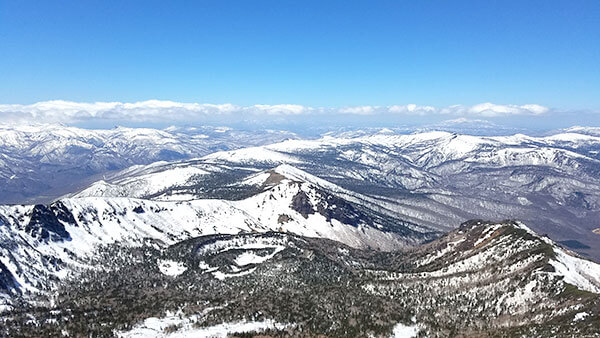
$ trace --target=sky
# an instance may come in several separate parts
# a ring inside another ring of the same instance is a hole
[[[90,1],[0,0],[0,120],[41,120],[94,127],[113,124],[168,124],[229,123],[236,121],[278,121],[313,122],[368,124],[429,123],[458,118],[484,118],[508,124],[551,128],[576,124],[600,124],[600,1],[536,1],[426,1],[283,1],[200,1]]]

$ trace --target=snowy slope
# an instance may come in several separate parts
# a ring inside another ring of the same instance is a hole
[[[582,290],[600,294],[600,264],[585,259],[545,237],[541,237],[521,222],[492,223],[480,221],[471,221],[439,240],[415,250],[421,257],[415,261],[420,270],[419,278],[426,277],[449,277],[466,273],[504,262],[503,273],[510,274],[516,273],[528,265],[538,265],[544,272],[545,277],[558,278],[563,283],[568,283]],[[520,261],[513,261],[509,258],[517,253],[524,253],[518,257]],[[477,278],[486,278],[483,274]],[[518,299],[514,303],[518,305]]]
[[[0,228],[0,234],[2,242],[0,260],[7,268],[18,284],[20,291],[29,292],[42,291],[52,286],[52,282],[67,276],[81,266],[83,259],[94,253],[99,246],[117,242],[126,245],[140,245],[150,240],[167,245],[194,236],[216,233],[236,233],[242,231],[268,230],[256,224],[243,211],[229,206],[225,201],[200,201],[193,203],[164,203],[130,199],[115,199],[89,198],[74,200],[63,200],[49,207],[39,206],[0,206],[0,219],[4,220],[5,226]],[[32,214],[41,214],[40,222],[32,222]]]
[[[280,172],[270,171],[252,176],[253,181],[262,174],[264,179],[253,182],[261,188],[246,199],[234,201],[215,199],[195,199],[187,201],[158,201],[118,197],[88,197],[63,199],[49,206],[0,206],[0,219],[4,224],[0,229],[0,239],[4,244],[0,250],[0,262],[8,279],[14,279],[14,287],[4,286],[5,291],[32,293],[47,290],[58,282],[84,267],[99,247],[116,243],[127,246],[139,246],[150,241],[160,246],[170,245],[192,237],[213,234],[229,234],[274,231],[286,232],[311,237],[326,238],[342,242],[353,247],[391,250],[415,245],[438,236],[429,229],[380,212],[344,199],[344,190],[293,168],[281,167]],[[332,190],[327,191],[309,181],[318,181]],[[347,197],[359,202],[357,193]],[[134,189],[144,189],[137,184]],[[340,195],[335,195],[331,191],[338,191]]]

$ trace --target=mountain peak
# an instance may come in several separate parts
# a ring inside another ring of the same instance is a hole
[[[562,247],[547,237],[539,235],[521,222],[510,220],[499,222],[491,222],[480,220],[472,220],[462,224],[459,228],[443,236],[439,239],[415,250],[422,256],[417,265],[424,271],[438,271],[442,274],[455,274],[476,269],[482,269],[499,265],[509,270],[526,264],[536,271],[552,276],[557,277],[560,281],[574,286],[581,290],[600,294],[600,265],[584,258]]]

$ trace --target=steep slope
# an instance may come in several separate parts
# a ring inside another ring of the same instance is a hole
[[[532,137],[524,135],[485,137],[452,134],[445,132],[428,132],[408,135],[381,133],[349,138],[327,137],[317,140],[291,140],[265,146],[213,153],[200,159],[160,166],[161,175],[169,175],[170,171],[185,167],[196,167],[200,169],[220,168],[220,172],[185,180],[177,189],[189,192],[184,198],[213,197],[210,192],[216,189],[203,190],[202,186],[228,185],[254,172],[287,164],[351,191],[377,200],[379,204],[412,222],[445,231],[449,224],[458,224],[472,218],[496,219],[515,218],[524,221],[537,231],[569,245],[579,252],[600,260],[600,248],[594,232],[600,212],[600,137],[571,132],[542,137]],[[120,173],[106,180],[118,190],[123,183],[141,178],[142,173],[156,175],[155,171],[140,169],[139,174]],[[147,198],[165,198],[165,194],[159,191],[157,196],[146,194]],[[125,190],[120,196],[130,193]],[[99,191],[90,194],[103,194]]]
[[[183,241],[163,250],[148,246],[131,248],[107,247],[102,256],[93,261],[103,268],[88,271],[81,280],[63,286],[52,304],[27,307],[25,312],[4,313],[4,333],[28,336],[60,334],[61,329],[72,335],[86,335],[168,337],[238,334],[242,335],[311,336],[321,335],[346,337],[367,336],[387,337],[401,332],[430,337],[574,337],[594,337],[600,329],[599,265],[575,256],[546,238],[540,237],[521,224],[513,222],[495,223],[474,221],[439,239],[409,252],[386,252],[355,249],[333,241],[276,233],[203,236]]]

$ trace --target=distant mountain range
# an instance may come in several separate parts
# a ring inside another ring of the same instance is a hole
[[[254,145],[261,145],[297,137],[293,133],[282,131],[244,131],[223,127],[178,128],[172,127],[162,130],[143,128],[126,128],[120,127],[108,130],[93,130],[55,125],[41,125],[22,126],[0,125],[0,187],[0,203],[48,202],[61,195],[77,189],[102,177],[105,173],[126,168],[138,164],[148,164],[159,161],[171,161],[199,157],[217,151],[234,149]]]
[[[0,319],[2,336],[174,336],[221,334],[263,335],[388,336],[409,332],[409,336],[570,336],[593,337],[600,329],[600,265],[584,257],[600,260],[599,232],[600,206],[600,139],[595,128],[576,127],[546,136],[474,136],[435,130],[402,135],[391,129],[334,132],[313,140],[302,139],[296,134],[272,131],[244,132],[223,128],[153,130],[119,128],[108,131],[88,131],[75,128],[41,126],[0,129],[2,162],[0,176],[8,183],[5,196],[26,186],[19,198],[39,199],[48,192],[64,194],[50,203],[0,205]]]

